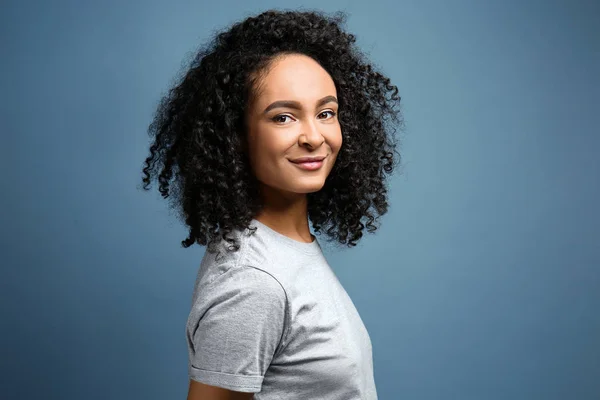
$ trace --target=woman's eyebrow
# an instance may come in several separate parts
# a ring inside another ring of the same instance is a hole
[[[264,114],[275,108],[291,108],[300,110],[302,108],[300,103],[296,101],[290,100],[279,100],[281,101],[276,101],[269,105],[264,111]],[[316,108],[321,107],[321,106],[330,102],[334,102],[338,105],[338,101],[335,96],[329,95],[319,100],[316,105]]]

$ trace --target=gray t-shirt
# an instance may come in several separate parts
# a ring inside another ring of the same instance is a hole
[[[186,326],[186,333],[189,355],[188,371],[189,378],[203,383],[242,392],[253,392],[256,400],[287,399],[318,400],[377,400],[373,371],[371,340],[368,333],[352,301],[328,264],[316,239],[311,243],[304,243],[290,238],[253,219],[250,226],[259,228],[252,234],[248,229],[233,232],[242,243],[238,252],[228,252],[223,248],[225,241],[219,242],[216,254],[206,251],[201,263],[194,288],[191,311]]]

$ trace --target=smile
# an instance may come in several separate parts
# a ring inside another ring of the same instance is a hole
[[[311,171],[313,170],[317,170],[321,168],[324,162],[323,160],[319,161],[307,162],[296,163],[289,161],[293,164],[302,169]]]

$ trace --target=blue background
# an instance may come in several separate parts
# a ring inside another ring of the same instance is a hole
[[[357,306],[373,341],[375,376],[379,399],[600,399],[600,200],[598,115],[600,110],[600,7],[598,2],[516,1],[389,1],[307,1],[303,7],[349,11],[347,29],[357,35],[359,44],[401,90],[406,127],[400,149],[403,166],[390,182],[390,212],[381,219],[381,229],[350,250],[325,249],[327,258]],[[156,191],[142,192],[138,186],[149,143],[146,130],[159,99],[194,51],[214,30],[271,7],[297,8],[292,1],[162,1],[112,1],[99,2],[77,1],[4,1],[0,18],[1,56],[1,187],[2,315],[1,398],[6,399],[184,399],[188,385],[185,328],[194,280],[204,248],[181,249],[180,242],[188,233]]]

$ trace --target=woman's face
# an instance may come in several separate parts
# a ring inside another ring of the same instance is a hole
[[[247,116],[249,158],[254,174],[261,183],[287,197],[294,194],[304,194],[320,190],[332,168],[342,144],[341,128],[337,116],[338,109],[336,88],[330,75],[314,60],[307,56],[294,54],[284,56],[274,62],[260,82],[260,89],[253,103],[249,108]],[[317,157],[324,157],[320,167],[314,170],[306,169],[291,161],[303,157]]]

